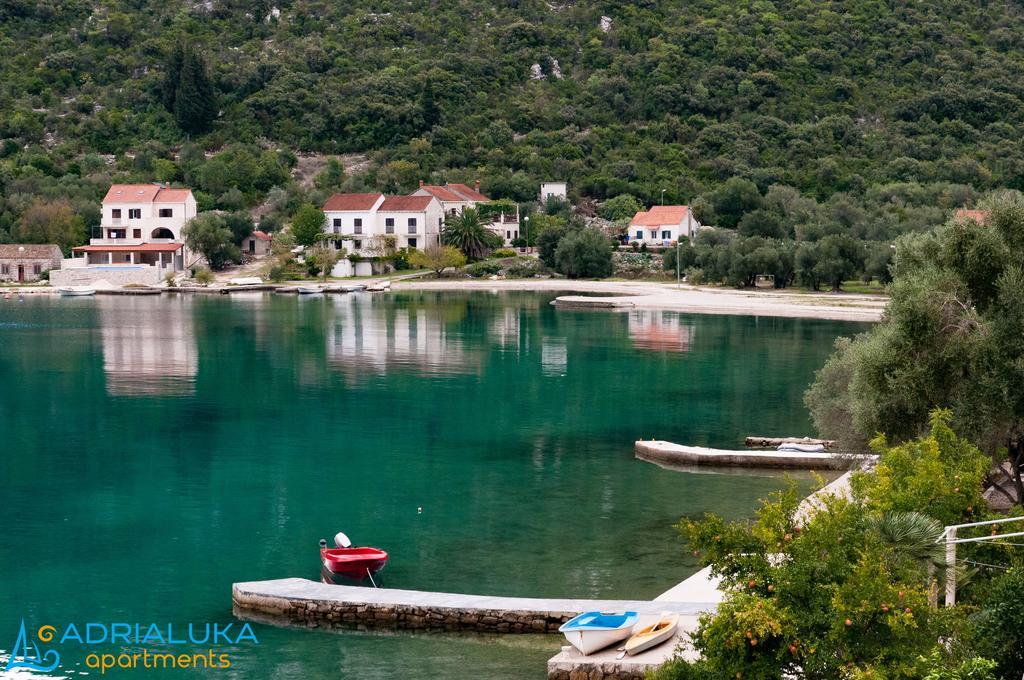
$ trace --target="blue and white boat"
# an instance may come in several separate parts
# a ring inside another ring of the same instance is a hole
[[[594,611],[580,614],[562,625],[559,629],[565,636],[567,640],[583,654],[587,655],[626,639],[630,637],[639,617],[636,612],[606,613]]]

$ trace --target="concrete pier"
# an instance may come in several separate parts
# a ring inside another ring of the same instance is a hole
[[[560,599],[504,597],[332,585],[296,578],[237,583],[231,588],[234,610],[237,617],[315,628],[333,628],[472,631],[510,633],[553,633],[564,622],[584,611],[636,611],[641,614],[654,615],[667,611],[692,616],[713,607],[714,603],[687,603],[615,600]]]
[[[597,296],[560,296],[550,303],[556,307],[570,309],[628,309],[632,308],[636,305],[632,299],[625,297]]]
[[[862,463],[870,457],[828,452],[813,453],[778,451],[725,450],[681,445],[659,440],[645,441],[635,441],[635,454],[636,458],[668,467],[694,467],[698,466],[797,469],[847,470]]]

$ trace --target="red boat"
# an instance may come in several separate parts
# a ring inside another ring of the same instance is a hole
[[[339,532],[335,537],[335,548],[328,548],[326,540],[320,539],[320,555],[323,566],[331,573],[354,579],[370,578],[384,567],[388,560],[388,552],[372,547],[353,547],[349,538],[343,533]]]
[[[385,566],[388,560],[388,552],[376,548],[367,547],[330,548],[322,547],[320,551],[321,560],[325,568],[334,574],[360,579],[378,572]]]

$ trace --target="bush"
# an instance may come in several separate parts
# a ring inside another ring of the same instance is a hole
[[[495,250],[491,254],[491,258],[495,258],[497,259],[514,257],[518,254],[514,250],[507,248],[500,248]]]
[[[691,267],[685,270],[686,283],[693,285],[703,285],[706,281],[705,273],[703,269],[695,267]]]
[[[507,277],[514,278],[531,278],[540,274],[545,270],[542,264],[537,258],[529,257],[520,257],[507,265],[505,271]]]
[[[613,270],[611,249],[609,241],[603,233],[596,229],[583,229],[570,233],[561,240],[554,255],[558,271],[570,278],[603,278],[611,275]]]
[[[469,276],[475,278],[479,278],[496,275],[501,271],[502,267],[499,262],[492,260],[484,260],[465,267],[464,271]]]
[[[993,583],[979,617],[977,630],[980,652],[998,662],[999,676],[1005,678],[1017,678],[1024,674],[1024,568],[1018,567],[1008,571]]]
[[[408,270],[411,268],[409,258],[409,252],[408,248],[402,248],[397,250],[391,257],[391,261],[393,266],[396,271]]]
[[[689,241],[684,239],[675,247],[666,249],[663,255],[663,268],[674,273],[676,270],[676,260],[678,251],[680,271],[686,271],[696,263],[696,253]]]
[[[268,274],[269,281],[278,282],[285,280],[286,276],[286,268],[279,264],[271,267]]]
[[[50,270],[42,270],[39,276],[39,280],[42,281],[49,281],[50,277]]]
[[[518,237],[513,239],[511,243],[513,247],[518,248],[528,247],[528,242],[526,238],[522,237]]]
[[[214,281],[214,274],[209,268],[201,267],[193,270],[193,279],[198,283],[202,285],[208,285]]]

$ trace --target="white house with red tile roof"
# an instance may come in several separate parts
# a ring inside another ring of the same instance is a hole
[[[628,229],[628,235],[629,241],[637,241],[648,245],[667,246],[683,238],[692,239],[697,231],[702,226],[686,205],[653,206],[650,210],[637,212],[630,222]]]
[[[954,215],[954,220],[960,222],[973,221],[980,225],[985,225],[990,213],[988,210],[968,209],[958,209]]]
[[[172,188],[159,184],[116,184],[111,186],[103,200],[99,235],[91,239],[89,245],[73,247],[73,258],[64,261],[62,270],[74,270],[74,283],[86,283],[88,278],[103,278],[120,283],[159,283],[168,273],[181,271],[190,265],[182,233],[184,225],[198,214],[196,200],[189,188]],[[57,275],[56,280],[67,279],[65,275]]]
[[[468,207],[478,208],[481,204],[492,202],[490,198],[480,192],[480,182],[476,181],[472,188],[465,184],[460,184],[428,185],[421,181],[418,189],[410,195],[415,196],[432,196],[438,200],[445,216],[461,214],[464,209]],[[514,213],[494,215],[492,220],[488,223],[488,227],[502,238],[507,246],[519,236],[519,213],[517,205]]]
[[[344,235],[349,242],[348,248],[355,254],[371,256],[380,251],[383,236],[393,237],[397,248],[425,248],[438,245],[440,228],[443,221],[443,210],[440,202],[433,195],[411,196],[388,196],[378,193],[364,194],[335,194],[326,201],[323,208],[327,221],[325,229],[328,233]],[[344,246],[340,238],[334,242],[337,249]]]

